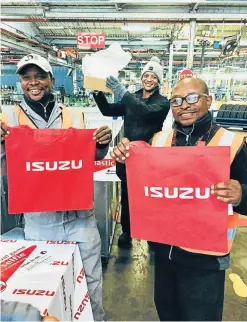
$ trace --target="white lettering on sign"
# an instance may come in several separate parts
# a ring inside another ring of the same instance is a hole
[[[111,167],[115,166],[116,163],[115,160],[111,159],[104,159],[106,160],[102,159],[104,160],[95,161],[95,165],[98,166],[104,166]]]
[[[144,193],[145,197],[157,198],[178,199],[208,199],[210,196],[210,188],[202,188],[182,187],[178,188],[178,187],[173,188],[165,187],[152,187],[144,186]]]
[[[80,48],[105,48],[105,37],[104,33],[77,33],[77,47]]]
[[[58,170],[60,171],[76,169],[81,169],[83,164],[82,160],[72,160],[70,161],[48,161],[42,162],[44,161],[30,162],[26,162],[26,171],[30,172],[31,171],[36,171],[34,172],[41,171],[54,171]]]

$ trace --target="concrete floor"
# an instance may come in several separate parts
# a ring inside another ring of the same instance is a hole
[[[115,234],[110,258],[108,264],[104,266],[104,293],[103,297],[106,314],[106,320],[111,321],[158,321],[158,317],[153,302],[153,276],[154,266],[153,255],[145,241],[133,240],[133,248],[130,250],[122,250],[117,248],[117,241],[118,237],[121,232],[120,225],[118,225]],[[231,259],[231,268],[227,271],[226,276],[225,299],[223,321],[247,321],[247,231],[247,227],[241,227],[238,231],[235,241]],[[233,276],[236,282],[234,282],[236,291],[234,291],[233,284],[229,277],[231,273],[238,274]],[[239,276],[244,283],[239,282]],[[238,296],[243,294],[245,297]]]

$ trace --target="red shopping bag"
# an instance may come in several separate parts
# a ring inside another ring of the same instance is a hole
[[[131,156],[127,160],[126,164],[131,226],[131,233],[132,237],[151,241],[196,249],[223,252],[227,251],[227,231],[228,205],[218,200],[210,191],[211,185],[228,180],[230,173],[230,147],[167,147],[161,148],[149,146],[143,142],[135,142],[130,151]]]
[[[78,210],[83,210],[93,208],[93,176],[95,152],[95,142],[93,139],[93,134],[94,130],[66,129],[31,129],[25,126],[10,128],[10,135],[6,140],[7,173],[8,177],[8,198],[9,202],[8,206],[10,214],[30,212],[36,212]]]

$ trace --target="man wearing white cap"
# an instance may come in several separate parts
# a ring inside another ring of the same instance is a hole
[[[151,59],[144,67],[141,74],[141,79],[143,88],[133,94],[127,91],[124,85],[120,83],[117,79],[111,76],[107,80],[106,86],[114,91],[114,104],[110,104],[108,103],[104,94],[100,91],[98,94],[94,93],[95,100],[99,108],[104,116],[124,116],[124,136],[129,138],[130,136],[132,141],[140,140],[148,142],[156,132],[161,130],[165,119],[169,111],[169,103],[166,97],[162,96],[159,92],[163,79],[163,68],[160,64],[160,60],[156,57],[152,57]],[[123,232],[120,236],[118,242],[119,247],[129,248],[133,244],[130,235],[130,223],[128,197],[125,164],[117,163],[117,173],[121,180],[121,203],[122,207],[121,214],[121,223]]]
[[[51,128],[52,129],[67,128],[72,127],[81,129],[85,128],[82,113],[76,109],[66,107],[58,103],[52,93],[52,89],[55,81],[52,69],[48,61],[44,58],[38,55],[30,54],[21,59],[17,66],[17,72],[20,76],[20,82],[24,95],[23,100],[20,105],[12,107],[2,108],[4,112],[0,115],[1,125],[1,141],[4,149],[4,139],[8,132],[8,126],[27,125],[32,128],[37,129]],[[30,213],[24,214],[25,224],[25,239],[38,240],[73,241],[78,243],[85,271],[91,304],[95,321],[102,321],[104,318],[104,313],[102,301],[102,278],[101,255],[101,242],[93,210],[82,210],[78,211],[64,211],[44,213]],[[111,131],[107,126],[103,126],[94,132],[94,138],[97,142],[95,159],[98,160],[104,158],[108,151],[108,146],[111,140]]]

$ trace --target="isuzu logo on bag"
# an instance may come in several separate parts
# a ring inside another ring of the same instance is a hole
[[[26,162],[26,171],[54,171],[59,170],[63,171],[66,170],[81,169],[83,165],[83,161],[81,160],[72,160],[70,161],[44,161],[46,162],[40,161],[30,162]]]
[[[173,188],[165,187],[154,187],[144,186],[144,193],[145,197],[158,198],[177,199],[175,198],[184,199],[206,199],[210,198],[210,188],[202,188],[182,187],[178,188],[178,187]]]
[[[73,128],[67,129],[31,129],[26,126],[19,126],[10,128],[11,134],[6,141],[6,151],[8,178],[8,210],[9,214],[37,212],[45,212],[79,210],[88,210],[93,208],[93,186],[94,164],[96,145],[93,135],[95,129],[77,129]],[[19,152],[21,147],[22,153]]]
[[[44,290],[40,290],[24,289],[15,289],[12,293],[12,294],[21,295],[29,295],[34,296],[32,295],[41,296],[53,296],[55,295],[55,291]]]
[[[81,314],[86,307],[86,306],[89,301],[89,296],[88,292],[87,292],[81,302],[77,310],[77,311],[74,316],[74,319],[79,320]]]
[[[215,195],[211,194],[211,185],[229,180],[230,171],[230,147],[199,146],[195,147],[152,147],[142,142],[133,142],[130,148],[130,158],[127,158],[126,165],[131,227],[132,238],[142,239],[159,243],[208,251],[223,252],[227,251],[227,238],[228,204],[217,199]]]

